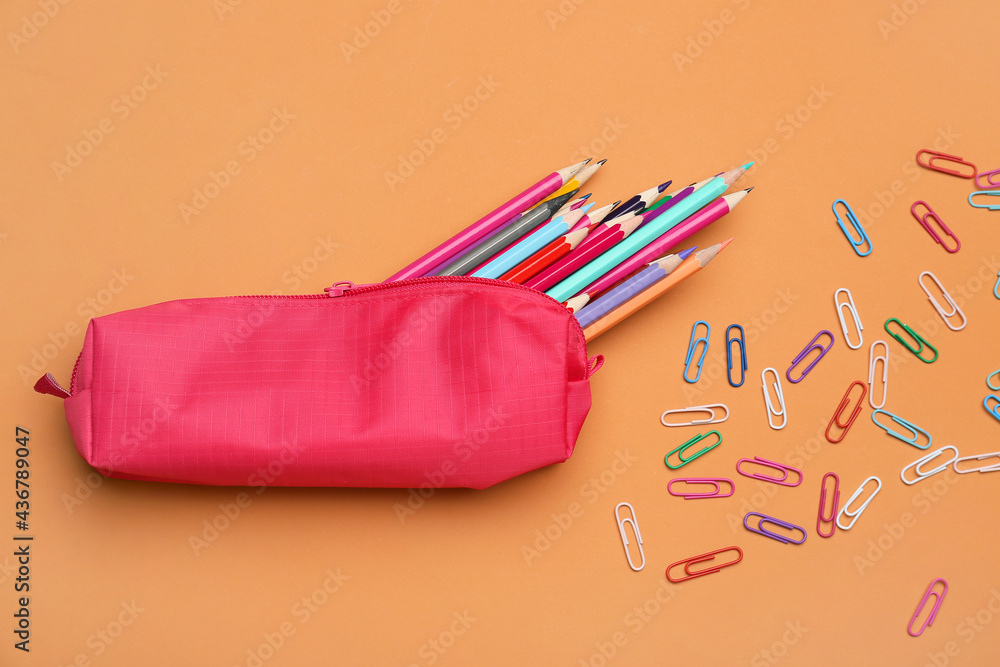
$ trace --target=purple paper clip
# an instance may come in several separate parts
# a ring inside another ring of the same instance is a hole
[[[810,342],[792,361],[790,366],[786,371],[786,377],[790,382],[795,383],[801,382],[802,380],[833,346],[835,339],[833,334],[828,330],[821,330]],[[821,350],[820,354],[809,364],[797,379],[791,378],[791,372],[798,364],[802,362],[809,353],[816,349]],[[816,341],[824,334],[828,335],[830,338],[830,344],[825,348]]]
[[[671,480],[668,484],[668,494],[681,497],[685,499],[719,498],[732,496],[734,492],[735,486],[732,480],[727,478],[679,478]],[[711,492],[696,493],[688,492],[684,492],[676,493],[672,491],[672,485],[678,482],[689,484],[712,484],[716,488]],[[721,492],[723,482],[730,484],[730,490],[727,494]]]
[[[736,467],[737,472],[742,475],[751,478],[780,485],[793,487],[801,484],[803,477],[800,470],[758,457],[751,459],[743,458],[738,461]],[[741,470],[740,465],[744,462],[753,463],[779,471],[783,472],[782,478],[764,476],[757,473],[748,473]],[[789,472],[795,472],[798,476],[798,480],[793,483],[787,482]]]
[[[744,519],[744,524],[745,528],[751,531],[776,540],[785,544],[801,544],[806,540],[807,534],[803,528],[756,512],[751,512],[746,515]],[[769,523],[773,525],[781,527],[791,531],[800,531],[802,534],[802,538],[796,541],[789,537],[772,532],[762,527],[764,523]],[[754,517],[759,517],[759,521],[756,522],[756,528],[749,526],[748,521],[752,515]]]
[[[917,200],[911,207],[911,213],[932,238],[946,250],[950,253],[956,253],[961,247],[961,243],[957,236],[951,231],[934,210],[930,208],[928,204],[921,200]],[[928,219],[932,219],[947,236],[955,240],[955,248],[949,248],[944,242],[941,237],[932,227]],[[917,209],[918,206],[922,206],[927,210],[922,214],[918,214]]]
[[[978,173],[975,179],[976,186],[982,190],[986,190],[996,188],[1000,188],[1000,168],[992,171]],[[980,182],[980,179],[985,176],[986,177],[985,182]]]

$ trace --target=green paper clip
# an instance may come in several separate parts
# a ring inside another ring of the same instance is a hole
[[[1000,190],[991,190],[989,191],[977,191],[970,194],[968,198],[969,203],[974,207],[992,210],[1000,210],[1000,201],[997,203],[977,203],[973,201],[973,197],[978,196],[996,196],[1000,197]]]
[[[938,357],[938,352],[927,340],[923,338],[907,325],[896,318],[890,318],[885,322],[884,327],[887,333],[901,344],[918,358],[925,363],[933,363]],[[898,334],[891,331],[889,328],[889,322],[895,322],[901,326],[921,347],[915,349]],[[925,346],[934,352],[934,357],[928,360],[921,356]]]
[[[721,434],[718,431],[714,430],[703,434],[698,434],[670,452],[665,456],[664,460],[667,467],[676,470],[721,444],[722,440]],[[684,458],[685,451],[713,433],[718,437],[718,442],[710,445],[688,458]],[[680,461],[680,465],[672,465],[669,461],[670,456],[676,453]]]

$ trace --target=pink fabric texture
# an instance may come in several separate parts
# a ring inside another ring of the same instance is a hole
[[[540,292],[494,280],[467,278],[423,278],[303,297],[230,297],[173,301],[92,319],[64,406],[79,454],[103,474],[118,478],[219,485],[343,486],[354,487],[483,487],[569,458],[591,403],[585,341],[576,320],[563,306]],[[38,389],[58,393],[47,380]]]

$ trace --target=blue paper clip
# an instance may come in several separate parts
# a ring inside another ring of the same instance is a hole
[[[991,382],[991,378],[996,377],[1000,378],[1000,370],[998,370],[987,376],[986,383],[988,387],[992,390],[996,391],[1000,391],[1000,384],[994,386]]]
[[[711,331],[711,327],[706,321],[696,321],[692,329],[689,345],[685,359],[685,366],[683,376],[685,381],[689,383],[696,383],[700,377],[704,360],[709,346],[709,338]],[[704,342],[704,347],[696,365],[698,370],[697,376],[690,380],[688,376],[695,350],[700,342]],[[706,327],[706,334],[702,337],[695,338],[699,323]]]
[[[785,544],[802,544],[806,539],[807,535],[804,529],[796,525],[792,524],[755,512],[751,512],[746,515],[744,519],[744,525],[746,529],[764,536],[769,537]],[[792,531],[801,531],[802,535],[802,539],[797,541],[789,537],[772,532],[762,527],[766,522]],[[756,527],[752,527],[747,523],[751,516],[760,518],[756,523]]]
[[[998,272],[998,278],[996,283],[995,284],[993,292],[996,298],[1000,300],[1000,272]]]
[[[984,400],[983,404],[986,410],[997,419],[1000,420],[1000,396],[994,395],[992,394],[987,396]],[[991,399],[997,402],[997,405],[990,407],[989,402]]]
[[[790,366],[786,371],[786,377],[790,382],[795,383],[801,382],[804,378],[832,347],[835,341],[833,334],[827,330],[821,330],[792,361]],[[798,379],[792,379],[790,372],[800,363],[801,363],[810,352],[817,349],[820,350],[820,354],[807,366],[801,374]],[[830,336],[830,344],[824,348],[824,347],[816,341],[824,334]]]
[[[832,209],[835,214],[838,225],[858,256],[864,257],[870,254],[873,249],[873,245],[850,206],[842,199],[837,199],[833,204]],[[837,209],[837,203],[843,204],[846,210],[848,221],[859,236],[860,240],[856,242]],[[867,244],[869,249],[864,252],[858,249]]]
[[[992,210],[1000,210],[1000,201],[997,203],[977,203],[973,201],[973,197],[978,196],[996,196],[1000,197],[1000,190],[994,190],[992,191],[976,191],[971,193],[968,198],[969,203],[974,207]]]
[[[922,450],[928,449],[932,442],[932,436],[927,432],[914,424],[895,415],[883,409],[875,409],[871,416],[872,422],[887,432],[887,434],[915,447]],[[903,428],[910,431],[911,435],[906,436],[893,430],[889,427],[879,422],[875,416],[880,413],[889,416],[891,420]],[[927,437],[927,443],[921,446],[917,443],[921,434]]]
[[[728,366],[727,375],[729,383],[734,387],[739,387],[744,383],[748,366],[745,343],[745,333],[743,327],[737,324],[732,324],[726,329],[727,343],[727,364]],[[739,383],[734,382],[732,373],[733,367],[732,345],[735,341],[740,351],[741,363],[741,378]],[[730,337],[730,331],[734,328],[739,330],[739,338]]]

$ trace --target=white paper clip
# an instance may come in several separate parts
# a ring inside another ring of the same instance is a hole
[[[914,484],[933,475],[943,471],[958,460],[959,454],[957,448],[950,446],[944,446],[924,456],[903,468],[900,474],[902,481],[908,485]],[[955,452],[952,458],[928,472],[922,472],[921,466],[931,462],[943,454],[946,449]],[[905,473],[912,468],[916,471],[916,479],[908,480]]]
[[[862,513],[872,501],[875,496],[882,488],[882,483],[879,477],[875,476],[871,476],[864,480],[855,492],[851,496],[838,513],[836,522],[838,527],[843,530],[848,530],[852,528]],[[876,488],[871,494],[856,511],[850,511],[849,507],[860,495],[864,490],[867,483],[872,480],[875,480],[877,484]],[[842,525],[841,520],[843,516],[854,517],[847,526]]]
[[[643,541],[636,520],[635,509],[627,502],[622,502],[615,506],[615,515],[621,537],[629,566],[634,571],[639,571],[643,569],[645,564],[645,558],[642,545]],[[633,561],[629,549],[629,542],[624,527],[626,523],[631,524],[636,536],[641,563],[637,567]],[[631,516],[620,517],[618,509],[624,506],[629,509]]]
[[[767,367],[761,373],[761,377],[763,390],[768,417],[769,426],[773,429],[778,430],[783,429],[787,424],[787,417],[785,404],[781,385],[780,376],[773,367]],[[775,377],[774,387],[780,409],[775,410],[768,391],[766,375],[767,371],[771,371]],[[772,417],[784,417],[780,426],[776,426]]]
[[[860,349],[863,344],[863,327],[850,290],[845,288],[841,288],[835,291],[834,298],[838,313],[840,323],[846,344],[852,349]],[[844,314],[845,306],[852,316],[859,335],[859,341],[857,345],[851,344],[847,323]],[[847,301],[842,303],[839,299],[839,295],[842,291],[847,294]]]
[[[958,331],[964,329],[967,323],[967,318],[934,274],[928,271],[925,271],[918,275],[918,283],[931,302],[934,308],[951,331]],[[941,292],[946,302],[951,308],[951,312],[945,312],[941,305],[931,293],[922,280],[925,275],[930,276],[933,281]],[[961,318],[961,326],[953,326],[949,318],[953,317],[958,314]]]
[[[869,374],[868,383],[869,387],[868,398],[870,406],[874,409],[880,409],[884,407],[887,398],[888,382],[889,356],[889,349],[887,343],[882,340],[877,340],[870,345],[869,362]],[[875,372],[879,359],[883,364],[882,378],[884,387],[881,404],[876,405],[874,401],[875,392],[874,387]],[[875,347],[880,344],[885,348],[885,354],[876,356],[874,352]]]
[[[710,405],[694,406],[679,409],[667,410],[661,414],[661,423],[667,427],[676,427],[694,425],[701,425],[718,423],[726,421],[729,417],[729,408],[724,404],[708,404]],[[688,422],[674,423],[668,423],[665,418],[671,414],[683,414],[698,413],[703,412],[709,414],[708,419],[694,419]],[[724,415],[720,418],[716,418],[715,411],[718,407],[724,411]]]
[[[963,470],[959,469],[959,465],[961,462],[974,460],[981,461],[993,458],[1000,459],[1000,452],[995,452],[981,455],[965,457],[955,459],[952,464],[956,473],[963,474],[975,472],[985,473],[987,472],[1000,471],[1000,461],[991,464]]]

